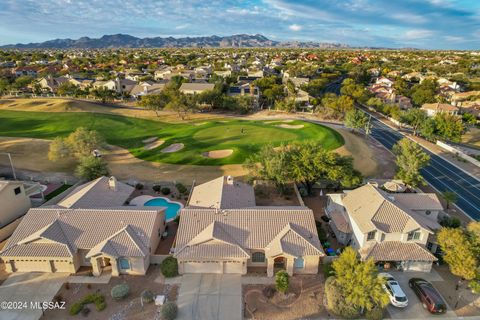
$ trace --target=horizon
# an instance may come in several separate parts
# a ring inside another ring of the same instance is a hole
[[[6,0],[0,14],[0,45],[35,43],[56,39],[77,39],[82,37],[99,38],[104,35],[126,34],[141,38],[150,37],[196,37],[216,35],[225,36],[240,34],[260,34],[273,41],[307,41],[345,44],[354,47],[411,48],[445,50],[477,50],[480,46],[480,3],[469,0],[407,0],[394,2],[383,0],[353,0],[336,3],[330,1],[250,0],[239,2],[233,1],[217,1],[207,5],[196,1],[190,1],[180,4],[174,0],[154,1],[120,0],[110,0],[99,3],[91,3],[87,1],[55,0],[41,2]]]

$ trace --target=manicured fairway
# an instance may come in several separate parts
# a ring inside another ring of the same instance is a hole
[[[60,113],[9,111],[0,110],[0,136],[25,137],[48,139],[52,139],[58,136],[65,136],[81,126],[97,130],[104,136],[108,143],[129,149],[131,153],[139,158],[150,161],[177,164],[212,165],[235,164],[243,163],[247,157],[266,144],[280,145],[285,142],[296,141],[319,140],[326,149],[333,150],[343,145],[344,141],[340,134],[334,130],[320,125],[301,121],[296,121],[285,123],[281,121],[260,121],[232,120],[177,124],[127,117],[83,112],[79,113],[71,112]],[[203,157],[202,152],[230,149],[234,152],[226,158],[214,159]],[[152,150],[144,150],[145,143],[141,141],[153,137],[157,137],[161,140],[165,140],[164,144]],[[184,143],[184,149],[171,153],[163,153],[159,151],[174,143]],[[293,128],[283,128],[278,125],[290,126]]]

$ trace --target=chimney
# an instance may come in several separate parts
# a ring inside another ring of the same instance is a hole
[[[227,185],[232,185],[234,184],[234,180],[232,176],[227,176],[226,181],[227,181]]]
[[[118,185],[117,179],[113,176],[112,175],[109,179],[108,184],[110,189],[114,191],[117,191],[117,183]]]

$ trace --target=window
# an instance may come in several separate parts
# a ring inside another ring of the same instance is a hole
[[[431,213],[431,211],[430,210],[426,210],[426,215],[430,215]]]
[[[430,242],[428,242],[427,244],[427,248],[430,252],[432,250],[433,244]]]
[[[294,267],[298,269],[300,269],[304,268],[304,260],[301,256],[300,258],[295,258],[294,263]]]
[[[254,252],[252,255],[252,262],[254,262],[255,264],[255,262],[259,263],[261,262],[265,262],[265,254],[262,252]]]
[[[372,231],[368,233],[367,237],[367,241],[370,241],[375,239],[376,231]]]
[[[15,188],[14,191],[15,195],[17,195],[21,193],[21,188],[19,187]]]
[[[382,242],[385,240],[385,236],[386,237],[384,233],[382,233],[381,236],[381,240]]]
[[[130,263],[128,259],[124,258],[120,258],[119,261],[120,270],[121,269],[127,270],[125,269],[130,269]]]
[[[415,240],[419,240],[420,238],[421,233],[418,231],[411,231],[413,232],[409,232],[407,237],[407,241]]]

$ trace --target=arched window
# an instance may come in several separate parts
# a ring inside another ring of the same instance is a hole
[[[252,262],[265,262],[265,254],[262,252],[254,252],[252,255]]]
[[[295,258],[294,263],[294,267],[298,269],[304,268],[304,259],[301,257],[297,258]]]

